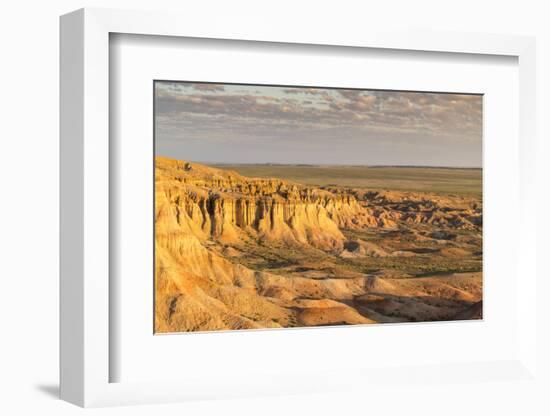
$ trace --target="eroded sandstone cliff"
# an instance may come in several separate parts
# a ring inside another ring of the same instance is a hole
[[[158,157],[156,161],[156,212],[158,225],[175,221],[178,226],[202,241],[211,238],[228,243],[235,243],[251,237],[269,241],[278,241],[290,244],[308,244],[323,250],[341,250],[345,239],[339,228],[346,226],[352,227],[358,224],[376,225],[377,221],[351,194],[336,194],[323,189],[305,187],[275,179],[262,179],[246,178],[233,172],[207,167],[197,164]]]

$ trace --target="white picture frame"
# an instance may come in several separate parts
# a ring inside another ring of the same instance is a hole
[[[109,36],[114,33],[259,42],[277,42],[283,44],[328,45],[336,47],[374,48],[460,54],[504,55],[517,58],[519,69],[519,211],[526,214],[534,201],[535,149],[535,42],[533,38],[503,35],[452,33],[405,32],[368,30],[341,32],[329,35],[323,30],[296,31],[283,29],[278,24],[235,28],[230,23],[221,21],[209,28],[176,14],[93,9],[83,9],[61,17],[61,366],[61,398],[84,407],[191,400],[195,399],[243,397],[271,394],[319,392],[346,389],[353,383],[357,389],[384,379],[384,374],[401,377],[408,372],[384,368],[367,370],[331,369],[322,382],[316,374],[277,374],[260,382],[237,380],[222,374],[217,384],[204,377],[172,381],[128,382],[111,382],[110,365],[117,358],[110,349],[110,269],[109,249],[110,227],[109,203],[110,172],[113,168],[109,153],[109,80]],[[536,312],[535,291],[537,274],[535,269],[536,219],[533,215],[521,215],[517,247],[518,269],[523,271],[517,294],[517,318],[521,324],[519,328],[517,353],[505,360],[416,366],[413,379],[432,380],[440,375],[468,380],[468,375],[477,371],[493,378],[519,381],[536,377]],[[341,383],[343,377],[354,382]],[[480,382],[474,377],[470,382]]]

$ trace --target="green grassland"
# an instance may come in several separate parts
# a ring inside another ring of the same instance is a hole
[[[482,195],[482,169],[419,167],[387,167],[318,165],[235,164],[235,165],[224,164],[216,166],[225,169],[230,169],[248,177],[274,177],[303,184],[319,186],[333,185],[354,188],[360,188],[423,192],[477,196]]]

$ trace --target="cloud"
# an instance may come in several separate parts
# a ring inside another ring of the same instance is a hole
[[[336,140],[342,135],[360,140],[365,137],[376,137],[380,140],[400,142],[414,140],[420,148],[428,142],[432,148],[440,145],[439,151],[444,151],[446,143],[461,143],[465,146],[481,146],[482,100],[480,95],[333,89],[273,87],[195,83],[158,83],[156,91],[156,115],[157,137],[173,140],[188,138],[209,140],[213,138],[238,141],[271,138],[290,143],[305,135],[313,137],[325,137],[327,133]]]
[[[208,85],[207,90],[216,94],[197,94],[190,92],[159,91],[157,95],[157,109],[159,114],[170,114],[174,120],[202,115],[220,118],[225,118],[224,122],[232,122],[228,118],[232,119],[234,124],[245,123],[252,119],[279,124],[283,122],[293,125],[298,122],[308,126],[322,127],[344,125],[388,129],[422,129],[428,131],[436,131],[440,134],[447,134],[465,129],[472,132],[479,131],[481,124],[481,100],[479,96],[423,93],[378,92],[370,94],[354,91],[339,91],[340,98],[335,98],[325,91],[314,102],[310,99],[304,100],[282,96],[278,98],[266,95],[238,94],[228,93],[212,84],[198,84],[192,88],[203,91],[204,86]]]
[[[315,88],[297,88],[293,87],[293,88],[284,89],[283,92],[287,94],[295,95],[295,94],[316,95],[323,95],[327,94],[325,89]]]
[[[176,94],[188,94],[195,91],[200,92],[225,92],[225,86],[221,84],[207,83],[197,83],[174,81],[161,81],[156,83],[156,89],[157,93]]]
[[[192,88],[197,91],[206,91],[217,92],[221,92],[225,91],[225,87],[222,85],[218,84],[198,83],[194,83],[193,85],[192,83]]]

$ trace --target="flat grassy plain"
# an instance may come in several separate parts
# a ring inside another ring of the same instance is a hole
[[[451,194],[475,196],[482,196],[482,170],[473,168],[402,167],[386,166],[351,166],[329,165],[289,165],[267,164],[218,164],[217,167],[233,170],[247,177],[273,177],[308,185],[322,186],[333,185],[351,188],[360,188],[393,190],[417,192],[431,192],[443,194]]]

